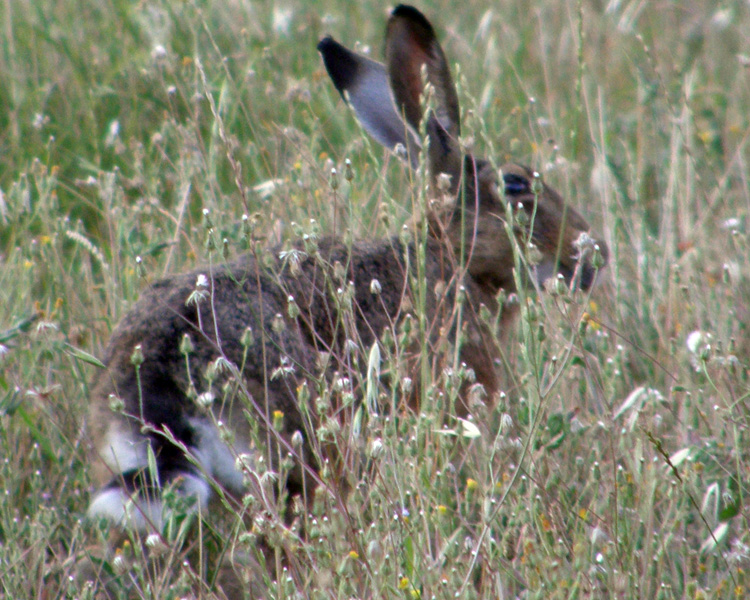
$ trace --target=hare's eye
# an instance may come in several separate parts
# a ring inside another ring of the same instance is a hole
[[[521,176],[514,174],[504,174],[503,177],[505,193],[506,196],[516,196],[530,193],[530,185],[528,180]]]

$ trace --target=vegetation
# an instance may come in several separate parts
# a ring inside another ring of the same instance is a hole
[[[328,491],[310,492],[309,507],[277,500],[277,511],[262,510],[255,494],[239,505],[226,499],[203,521],[183,511],[144,544],[84,519],[92,485],[86,427],[88,382],[114,325],[151,280],[248,248],[243,213],[254,225],[248,244],[257,249],[297,237],[309,228],[360,238],[387,235],[419,211],[419,178],[364,137],[325,74],[314,45],[326,33],[379,59],[386,13],[380,2],[145,1],[11,2],[0,7],[0,482],[0,595],[10,598],[219,597],[225,563],[232,562],[238,588],[272,598],[740,598],[749,594],[750,532],[746,495],[750,490],[750,253],[748,246],[750,195],[750,36],[750,6],[742,2],[524,1],[457,3],[438,0],[420,6],[436,25],[449,60],[460,63],[459,83],[469,136],[481,154],[533,165],[601,231],[612,252],[603,283],[589,295],[519,293],[522,314],[505,347],[505,392],[497,398],[476,398],[471,421],[457,421],[441,403],[460,383],[461,373],[437,370],[426,386],[421,413],[397,411],[323,430],[341,458],[322,472]],[[342,173],[349,158],[355,178],[331,186],[331,167]],[[378,393],[390,399],[404,383],[382,379]],[[208,247],[204,210],[209,211],[216,248]],[[368,354],[360,354],[364,383]]]

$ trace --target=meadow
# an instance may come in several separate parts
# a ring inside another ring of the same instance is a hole
[[[435,25],[458,82],[467,137],[480,154],[531,165],[592,223],[611,249],[600,285],[587,293],[519,291],[521,315],[503,348],[504,391],[495,398],[476,398],[470,422],[455,420],[435,399],[455,392],[458,373],[439,369],[427,383],[421,411],[386,412],[339,426],[330,419],[318,433],[339,447],[341,464],[320,471],[329,488],[313,495],[308,507],[298,504],[268,512],[251,493],[238,504],[224,499],[205,520],[180,511],[147,546],[84,517],[93,489],[86,426],[89,382],[114,326],[149,283],[164,275],[298,238],[310,229],[357,239],[391,235],[419,211],[419,177],[367,139],[329,81],[315,46],[325,33],[381,61],[387,7],[377,2],[98,0],[7,0],[0,8],[0,594],[3,598],[223,598],[224,563],[233,563],[233,585],[254,598],[592,598],[725,599],[750,597],[750,531],[745,493],[750,493],[750,152],[750,5],[746,2],[617,0],[427,2],[417,5]],[[384,377],[377,393],[386,400],[399,392]],[[293,517],[304,522],[304,536],[287,526]]]

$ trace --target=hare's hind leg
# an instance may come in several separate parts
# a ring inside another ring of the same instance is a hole
[[[159,469],[158,477],[153,477],[149,469],[145,467],[125,471],[117,475],[105,486],[97,492],[89,507],[88,514],[93,517],[104,517],[122,526],[140,531],[161,530],[166,512],[161,499],[162,488],[174,484],[179,494],[193,502],[193,507],[199,511],[206,506],[210,498],[211,492],[209,484],[201,474],[189,468]]]
[[[189,414],[183,410],[185,401],[181,396],[167,403],[162,396],[157,403],[153,397],[147,397],[145,406],[151,408],[143,418],[122,414],[112,420],[102,434],[98,452],[107,472],[100,480],[111,479],[96,494],[89,508],[89,516],[105,517],[123,526],[139,530],[160,529],[166,513],[162,500],[162,489],[173,485],[178,495],[186,499],[189,510],[205,510],[212,495],[211,479],[234,495],[240,495],[243,489],[242,474],[234,467],[237,454],[246,451],[245,444],[241,443],[231,448],[222,440],[218,430],[208,416]],[[168,407],[172,410],[159,411],[157,406]],[[182,396],[176,388],[171,393]]]

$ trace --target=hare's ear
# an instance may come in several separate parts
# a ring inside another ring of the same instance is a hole
[[[403,120],[392,99],[386,69],[384,65],[351,51],[329,36],[322,39],[317,46],[327,71],[341,97],[351,105],[357,118],[368,133],[383,146],[392,150],[399,144],[404,145],[412,167],[416,168],[421,145],[418,136]]]
[[[423,118],[427,118],[427,132],[430,144],[428,163],[434,177],[443,172],[452,175],[455,189],[461,174],[461,155],[457,140],[460,133],[460,118],[458,98],[447,61],[432,26],[422,13],[410,6],[399,5],[392,13],[387,26],[386,37],[386,63],[390,84],[397,106],[413,129],[418,131]],[[420,100],[424,87],[422,72],[424,67],[427,82],[431,85],[434,95],[433,113],[425,116]]]

